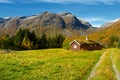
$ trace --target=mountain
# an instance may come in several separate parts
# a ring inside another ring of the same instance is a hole
[[[13,17],[7,17],[3,19],[4,18],[0,18],[0,34],[3,35],[5,34],[14,35],[19,28],[28,28],[32,31],[33,29],[38,36],[39,36],[44,33],[46,33],[48,35],[62,34],[66,36],[83,35],[89,33],[89,30],[93,30],[96,29],[92,27],[92,25],[85,21],[79,19],[74,15],[71,13],[66,12],[62,13],[54,14],[56,13],[47,12],[43,12],[43,13],[36,15],[27,16]]]
[[[113,20],[112,20],[103,24],[102,26],[101,24],[101,28],[108,27],[115,23],[116,22],[120,20],[120,18],[117,19]]]
[[[120,20],[117,20],[117,21],[111,24],[110,26],[104,27],[103,28],[98,30],[94,33],[93,33],[90,35],[89,35],[92,39],[101,41],[103,44],[110,44],[110,37],[113,36],[120,37]],[[115,42],[114,44],[116,44]]]
[[[117,33],[120,33],[119,29],[120,31],[120,20],[116,20],[118,21],[112,23],[111,25],[106,27],[103,31],[99,31],[101,32],[105,32],[103,33],[110,35],[116,34],[114,35],[120,35]]]
[[[4,19],[0,18],[0,23],[4,23],[6,21]]]
[[[120,20],[116,20],[118,21],[111,23],[111,25],[109,25],[102,27],[103,28],[98,30],[94,33],[92,34],[94,35],[98,35],[98,34],[102,36],[106,36],[108,37],[110,35],[114,35],[114,34],[119,36],[120,30]],[[104,35],[103,34],[104,32]],[[100,36],[99,35],[99,37],[100,37]]]
[[[62,17],[66,24],[66,26],[74,29],[79,29],[77,30],[82,29],[87,29],[93,26],[90,25],[87,25],[87,21],[86,23],[84,23],[85,21],[80,20],[75,16],[71,13],[60,13],[58,14],[61,18]]]

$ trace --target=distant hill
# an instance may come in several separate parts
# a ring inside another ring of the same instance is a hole
[[[97,28],[92,27],[92,25],[85,21],[79,20],[76,16],[71,13],[66,12],[62,13],[54,14],[56,13],[47,12],[43,12],[43,13],[36,15],[28,16],[12,17],[0,18],[0,34],[3,35],[5,34],[14,35],[19,28],[28,28],[32,31],[33,29],[38,36],[39,36],[44,33],[46,33],[48,35],[52,35],[59,34],[59,33],[69,37],[70,36],[82,35],[86,35],[86,34],[90,33],[96,29]]]
[[[104,36],[114,35],[114,34],[119,36],[120,30],[120,20],[115,21],[117,22],[113,22],[109,24],[106,24],[106,26],[102,27],[97,30],[96,31],[96,32],[91,35],[98,35],[98,34],[102,36]],[[105,35],[103,35],[103,34],[104,34]],[[99,37],[100,37],[100,36],[99,35]]]
[[[96,32],[91,34],[90,36],[92,39],[101,41],[103,43],[108,44],[110,40],[109,40],[111,36],[115,36],[120,37],[120,20],[117,20],[117,21],[111,24],[111,25],[106,27],[106,26],[101,28],[97,30],[96,31]]]
[[[94,29],[94,33],[92,29],[92,33],[87,35],[88,36],[90,40],[97,41],[103,44],[105,48],[106,47],[117,47],[119,38],[120,38],[120,20],[116,19],[118,20],[114,21],[114,23],[112,23],[112,24],[108,26],[109,25],[106,26]],[[64,44],[65,45],[69,46],[69,43],[74,40],[82,41],[86,40],[86,35],[82,35],[84,36],[79,36],[69,37],[65,39]]]
[[[114,20],[112,20],[105,23],[100,26],[100,30],[102,28],[104,28],[108,27],[120,20],[120,18]]]

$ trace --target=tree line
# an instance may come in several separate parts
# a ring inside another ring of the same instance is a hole
[[[62,43],[63,44],[65,38],[64,36],[60,34],[52,37],[48,37],[46,36],[48,35],[44,34],[40,37],[38,37],[36,36],[34,31],[30,32],[32,31],[29,31],[29,29],[19,29],[19,31],[13,36],[7,36],[9,35],[1,36],[0,39],[0,48],[3,49],[19,50],[23,50],[34,49],[40,49],[55,48],[61,48],[63,47]]]
[[[115,35],[111,35],[109,38],[110,42],[108,46],[111,47],[116,48],[114,47],[120,48],[120,38],[119,37]]]
[[[100,38],[100,42],[101,40],[102,42],[103,43],[105,47],[112,48],[120,48],[120,37],[118,35],[112,34],[114,35],[111,35],[108,37],[107,38],[103,37]]]

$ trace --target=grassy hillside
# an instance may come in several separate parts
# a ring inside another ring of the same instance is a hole
[[[105,50],[99,51],[86,51],[74,52],[62,49],[51,49],[47,50],[37,50],[21,51],[17,51],[9,53],[2,53],[1,51],[0,58],[0,80],[86,80],[90,73],[92,69],[98,61],[100,57],[104,51]]]
[[[107,27],[101,28],[97,30],[93,33],[89,35],[88,34],[89,38],[89,39],[98,41],[102,43],[106,46],[111,47],[111,43],[114,47],[115,46],[117,45],[117,41],[113,42],[113,45],[111,42],[110,37],[116,36],[114,37],[120,38],[120,21],[117,21],[117,22]],[[75,39],[79,41],[84,40],[85,40],[85,37],[87,36],[75,36],[73,37],[67,37],[64,43],[65,43],[66,46],[68,41],[69,42],[70,42]]]
[[[120,21],[118,21],[113,24],[107,27],[100,28],[99,31],[96,32],[91,35],[95,36],[99,38],[100,37],[106,37],[107,35],[107,37],[111,35],[115,34],[119,36],[120,36],[119,33],[120,35],[120,30],[119,32],[120,28]],[[104,35],[103,36],[103,34],[104,34]]]
[[[116,36],[120,38],[120,21],[118,21],[113,24],[107,27],[102,28],[96,32],[90,35],[90,39],[91,37],[92,39],[101,41],[103,44],[108,45],[109,45],[110,41],[110,37],[112,36]],[[116,45],[116,43],[113,44]]]

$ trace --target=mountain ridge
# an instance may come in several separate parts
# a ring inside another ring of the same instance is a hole
[[[108,46],[109,46],[111,42],[109,41],[111,41],[111,37],[117,37],[119,40],[120,36],[120,20],[117,20],[117,21],[110,25],[111,26],[104,27],[101,29],[100,29],[93,33],[89,35],[92,39],[97,40]],[[114,44],[116,44],[115,42]]]
[[[48,32],[52,33],[49,35],[58,34],[60,33],[66,36],[70,36],[79,35],[87,34],[89,32],[86,30],[92,29],[90,28],[94,29],[90,23],[84,21],[84,22],[76,17],[76,16],[71,13],[67,12],[62,13],[58,13],[58,14],[45,11],[45,12],[42,13],[37,15],[26,16],[12,17],[8,17],[4,19],[5,18],[0,18],[0,32],[2,35],[5,34],[14,35],[16,31],[20,28],[29,28],[30,30],[34,30],[36,34],[38,34],[40,37],[40,34],[45,33],[50,33]],[[71,35],[69,34],[70,32],[71,34]]]

